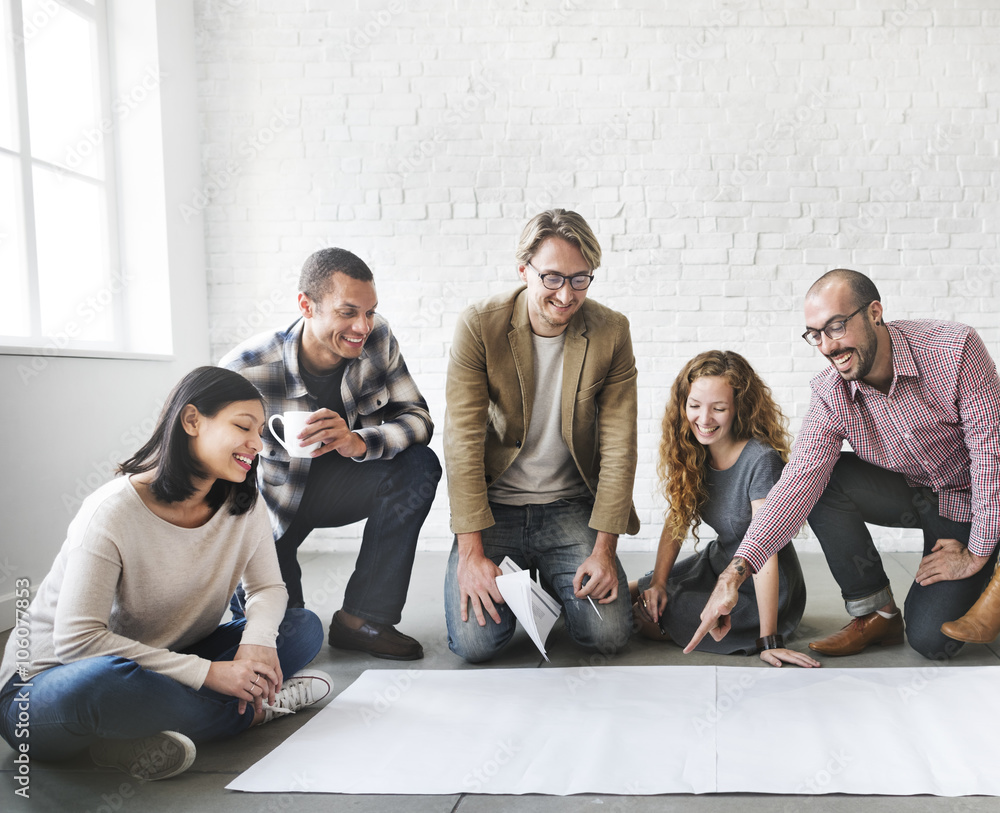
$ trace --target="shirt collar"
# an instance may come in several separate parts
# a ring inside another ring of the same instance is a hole
[[[891,350],[893,369],[893,377],[889,390],[890,394],[895,387],[897,379],[901,377],[910,378],[916,378],[919,374],[909,345],[903,332],[887,321],[885,325],[889,333],[891,344]],[[862,382],[858,381],[847,382],[850,395],[852,401],[856,400],[857,393]]]

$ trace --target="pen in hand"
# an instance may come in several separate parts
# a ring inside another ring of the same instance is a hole
[[[600,612],[592,598],[588,593],[587,598],[594,610],[598,614],[599,619],[603,620],[603,617]],[[581,587],[585,586],[589,581],[589,576],[585,577],[581,584]]]
[[[599,610],[593,600],[591,596],[588,595],[587,597],[590,603],[594,610],[597,614],[600,619],[603,620],[603,618]]]

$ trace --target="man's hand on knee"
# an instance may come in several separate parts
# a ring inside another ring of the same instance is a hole
[[[466,623],[469,619],[468,606],[471,601],[476,620],[481,627],[486,625],[484,610],[498,624],[502,621],[495,605],[505,603],[496,584],[496,578],[503,573],[497,565],[483,554],[475,552],[459,556],[456,576],[459,585],[462,621]]]
[[[914,580],[923,587],[940,581],[959,580],[972,576],[981,569],[989,557],[972,554],[965,545],[955,539],[939,539],[930,553],[922,559]]]

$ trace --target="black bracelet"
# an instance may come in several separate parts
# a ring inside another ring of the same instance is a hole
[[[785,643],[782,635],[778,634],[774,634],[761,638],[756,639],[756,652],[759,653],[766,650],[781,648],[785,648]]]

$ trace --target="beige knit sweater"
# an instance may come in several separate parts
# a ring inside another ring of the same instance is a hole
[[[154,515],[142,501],[128,477],[119,477],[101,487],[85,500],[48,575],[44,578],[29,608],[28,661],[17,659],[16,654],[24,639],[16,626],[8,641],[0,671],[0,687],[24,664],[28,678],[54,666],[106,654],[123,657],[198,690],[203,684],[211,662],[194,655],[177,653],[212,633],[221,622],[237,583],[242,579],[247,595],[247,623],[241,643],[274,647],[287,600],[265,507],[260,499],[251,512],[233,517],[224,506],[201,528],[180,528]]]

